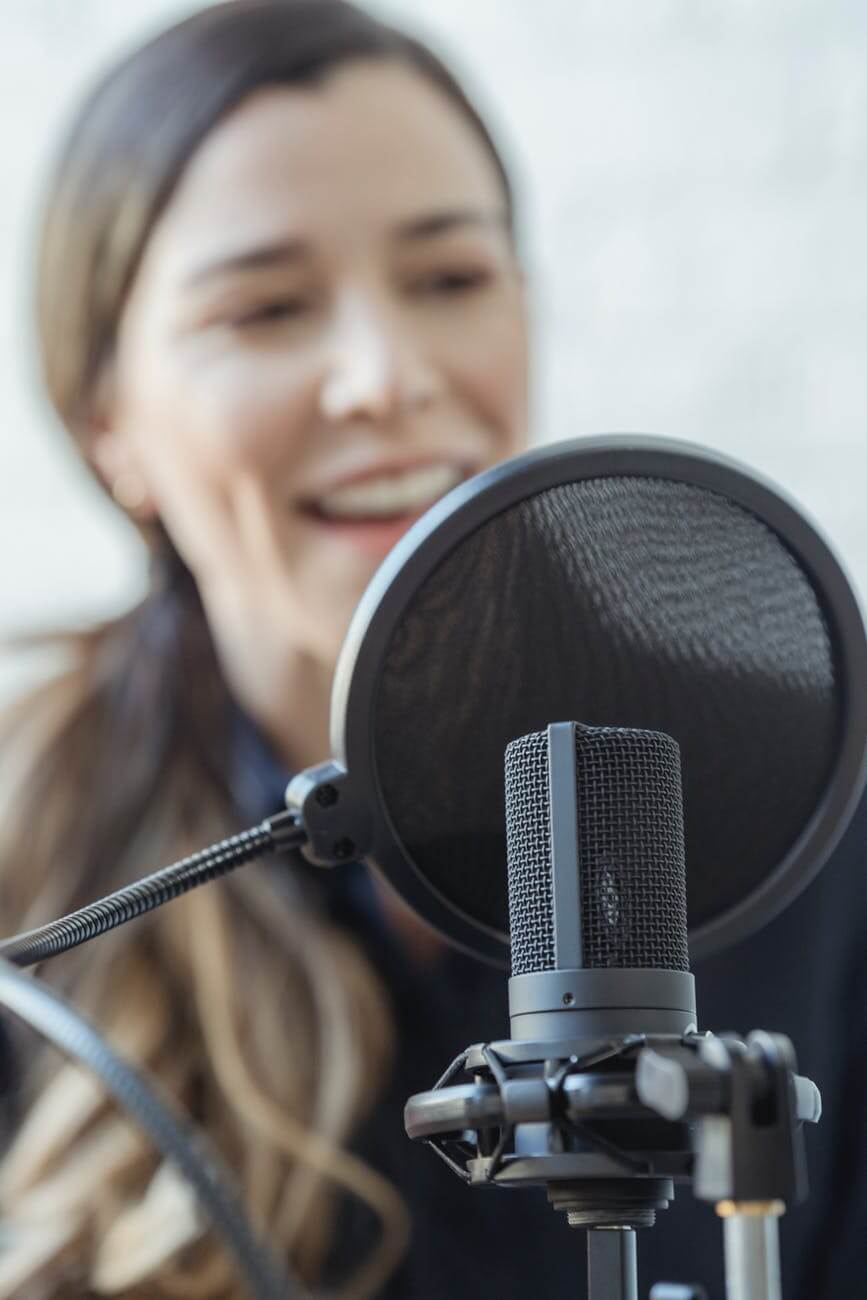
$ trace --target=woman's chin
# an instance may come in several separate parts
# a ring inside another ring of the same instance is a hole
[[[295,561],[283,578],[285,599],[278,602],[287,615],[286,630],[292,639],[306,643],[320,663],[335,666],[351,621],[360,600],[383,560],[423,512],[419,512],[385,520],[304,520],[305,546],[301,553],[304,562]],[[287,549],[294,558],[299,555],[299,537],[296,530]]]

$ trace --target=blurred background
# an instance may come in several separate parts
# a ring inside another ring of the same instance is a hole
[[[863,594],[867,592],[867,512],[861,504],[867,465],[867,6],[860,0],[533,0],[381,0],[369,8],[424,34],[461,74],[495,128],[518,181],[524,246],[532,286],[536,338],[533,434],[540,441],[618,430],[664,433],[722,449],[768,475],[794,495],[831,538]],[[89,483],[40,394],[34,358],[30,284],[34,231],[43,178],[69,110],[108,57],[199,5],[165,0],[2,0],[0,16],[0,146],[4,175],[0,225],[0,633],[84,622],[115,612],[139,594],[143,559],[135,537]],[[0,697],[16,689],[39,668],[27,654],[0,654]]]

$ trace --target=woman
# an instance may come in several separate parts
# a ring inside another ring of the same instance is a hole
[[[327,756],[330,679],[350,613],[383,555],[416,516],[455,483],[523,447],[526,427],[525,315],[508,182],[490,137],[452,78],[423,47],[338,0],[258,0],[206,9],[131,55],[100,83],[74,122],[48,197],[39,266],[38,311],[45,382],[56,410],[100,481],[137,524],[151,549],[152,590],[128,616],[76,639],[71,671],[17,710],[9,752],[32,755],[6,831],[3,916],[7,930],[70,907],[277,807],[285,773]],[[157,1070],[210,1128],[237,1170],[253,1216],[309,1280],[339,1275],[353,1296],[375,1293],[405,1249],[407,1210],[389,1181],[343,1148],[380,1097],[388,1069],[393,1013],[380,971],[317,883],[279,866],[242,873],[224,890],[207,890],[140,926],[56,964],[50,973],[123,1047]],[[39,1284],[49,1296],[81,1275],[100,1291],[228,1295],[231,1273],[186,1204],[184,1191],[73,1071],[46,1066],[47,1076],[27,1099],[3,1176],[5,1199],[20,1223],[4,1294]],[[435,961],[439,945],[394,903],[364,901],[372,925],[387,910],[388,930]],[[338,1193],[371,1207],[352,1248],[332,1267]],[[16,871],[25,840],[29,871]]]
[[[148,541],[152,584],[143,602],[122,619],[70,640],[70,671],[15,710],[6,749],[20,767],[3,824],[3,917],[7,933],[55,915],[277,809],[287,773],[327,756],[328,691],[338,649],[354,604],[383,554],[419,512],[455,483],[525,445],[527,327],[509,184],[489,135],[449,74],[423,47],[338,0],[244,0],[203,11],[130,56],[94,92],[74,124],[48,199],[39,271],[40,338],[47,391],[89,465]],[[505,1029],[505,979],[443,949],[359,870],[325,878],[279,862],[246,869],[54,963],[46,971],[129,1054],[148,1065],[207,1127],[236,1171],[255,1222],[312,1285],[359,1297],[579,1294],[583,1250],[539,1194],[471,1191],[401,1132],[404,1099],[431,1084],[459,1048]],[[0,1295],[237,1296],[232,1272],[181,1185],[79,1075],[46,1056],[21,1089],[14,1138],[0,1175],[12,1246],[0,1259]],[[644,1275],[719,1279],[720,1237],[710,1212],[683,1199],[646,1243]],[[757,1010],[766,949],[745,944],[736,979],[724,965],[698,978],[706,1024],[798,1029]],[[829,1204],[816,1200],[789,1281],[815,1299],[816,1243],[830,1250]],[[793,907],[796,928],[813,918]]]

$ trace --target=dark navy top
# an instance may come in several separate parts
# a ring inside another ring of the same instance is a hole
[[[461,1049],[474,1042],[508,1037],[507,976],[448,949],[436,965],[420,971],[381,917],[366,869],[354,864],[331,872],[312,872],[329,914],[358,939],[390,989],[399,1050],[388,1088],[353,1148],[397,1185],[413,1212],[414,1234],[406,1261],[381,1294],[381,1300],[543,1300],[578,1300],[586,1295],[585,1237],[549,1206],[543,1188],[466,1187],[426,1146],[409,1142],[403,1128],[403,1106],[411,1094],[429,1089]],[[865,798],[831,862],[793,905],[760,933],[717,957],[694,963],[700,1028],[744,1033],[756,1027],[786,1033],[794,1042],[800,1071],[814,1080],[823,1094],[823,1118],[806,1133],[810,1196],[803,1205],[790,1208],[780,1223],[785,1300],[847,1300],[867,1294],[867,804]],[[675,1202],[657,1217],[656,1227],[638,1232],[639,1296],[644,1298],[655,1280],[702,1282],[712,1300],[724,1300],[722,1227],[711,1206],[695,1201],[688,1186],[677,1185]],[[238,796],[252,820],[281,808],[286,776],[254,731],[244,724],[238,735]],[[363,1207],[349,1205],[345,1211],[338,1268],[349,1267],[369,1249],[374,1226]]]

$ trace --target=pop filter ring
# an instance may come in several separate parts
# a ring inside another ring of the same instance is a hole
[[[381,672],[387,651],[400,618],[424,582],[461,541],[506,510],[539,493],[574,482],[616,476],[667,480],[712,491],[752,514],[775,534],[805,572],[833,639],[842,743],[820,802],[789,852],[759,885],[736,904],[689,933],[691,957],[704,957],[739,941],[772,919],[813,879],[841,837],[865,784],[867,739],[867,640],[857,599],[838,559],[812,523],[774,486],[735,461],[690,442],[647,435],[613,434],[556,443],[520,455],[472,478],[435,504],[400,540],[376,572],[356,609],[338,660],[331,702],[331,748],[335,761],[346,770],[353,797],[369,811],[372,837],[364,855],[406,903],[456,946],[493,965],[508,966],[508,936],[463,913],[426,879],[404,851],[386,805],[378,779],[373,720]]]

